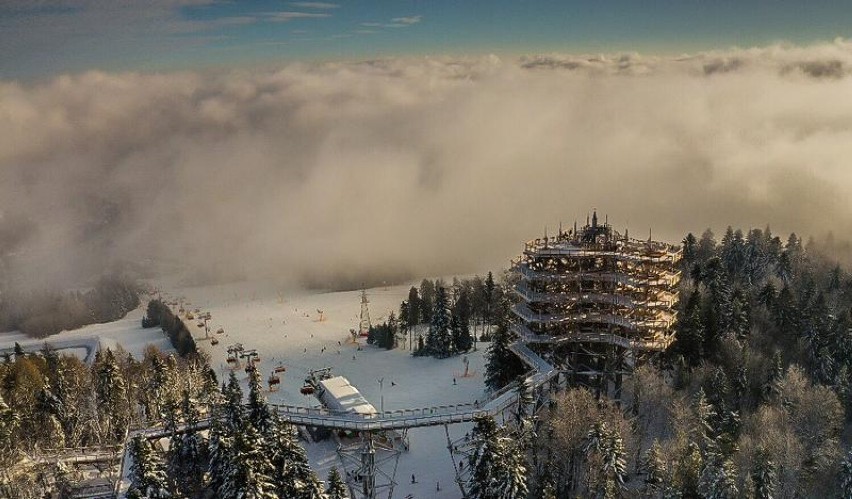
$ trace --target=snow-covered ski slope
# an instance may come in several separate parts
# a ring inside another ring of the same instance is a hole
[[[107,323],[89,325],[72,331],[66,331],[41,339],[34,339],[18,332],[10,332],[0,333],[0,353],[12,351],[17,341],[25,352],[33,352],[41,350],[46,343],[63,354],[74,355],[88,363],[92,361],[97,348],[115,348],[119,345],[138,359],[143,357],[146,346],[153,345],[166,352],[174,351],[168,339],[159,328],[144,329],[140,326],[146,303],[143,299],[142,306],[130,312],[122,319]]]
[[[388,351],[370,346],[360,339],[361,350],[351,342],[349,330],[358,327],[360,310],[360,291],[325,293],[279,290],[274,285],[254,283],[238,283],[229,285],[183,288],[161,286],[165,299],[185,297],[185,309],[211,313],[208,329],[220,342],[215,346],[204,340],[204,328],[199,328],[196,321],[187,321],[200,348],[210,353],[212,363],[221,379],[229,374],[227,347],[240,342],[245,349],[256,349],[260,357],[259,370],[265,382],[275,367],[286,366],[278,390],[266,394],[270,403],[282,405],[320,407],[319,401],[312,395],[301,395],[300,390],[310,369],[331,367],[334,375],[345,376],[378,411],[400,411],[420,408],[427,413],[434,407],[481,403],[487,399],[483,377],[485,344],[480,343],[478,350],[468,355],[472,376],[465,378],[462,356],[443,359],[411,356],[407,345]],[[394,497],[437,498],[457,498],[462,495],[456,485],[444,427],[413,428],[409,433],[411,448],[400,457]],[[410,285],[367,289],[371,317],[374,324],[384,321],[389,312],[397,310],[401,301],[406,299]],[[333,441],[306,445],[312,464],[323,480],[331,466],[342,467]],[[472,428],[471,422],[450,426],[451,438],[459,438]],[[243,387],[247,390],[247,375],[243,369],[235,370]],[[412,473],[417,483],[411,484]],[[221,327],[223,334],[214,333]]]

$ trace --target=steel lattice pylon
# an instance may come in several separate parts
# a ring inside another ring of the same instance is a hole
[[[343,464],[346,482],[353,498],[368,499],[377,499],[381,493],[387,492],[386,499],[391,499],[396,483],[395,479],[399,457],[401,452],[392,445],[377,441],[376,436],[371,432],[363,432],[360,437],[360,441],[349,445],[341,444],[338,448],[338,454]]]
[[[359,328],[359,332],[362,336],[368,334],[371,327],[371,323],[369,309],[369,301],[365,290],[362,290],[361,297],[361,307]]]

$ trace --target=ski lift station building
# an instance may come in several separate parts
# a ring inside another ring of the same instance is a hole
[[[368,402],[358,390],[343,376],[336,376],[321,380],[318,383],[320,389],[318,394],[321,402],[331,411],[352,413],[366,416],[369,415],[374,415],[378,412],[374,406]]]

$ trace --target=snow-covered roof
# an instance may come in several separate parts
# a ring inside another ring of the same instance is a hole
[[[333,410],[350,412],[367,415],[374,414],[378,412],[346,378],[341,376],[338,376],[319,381],[319,384],[322,389],[320,396],[322,400],[328,408]]]

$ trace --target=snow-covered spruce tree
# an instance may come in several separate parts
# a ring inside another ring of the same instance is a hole
[[[132,439],[130,449],[130,457],[132,461],[130,472],[131,485],[128,497],[162,498],[169,497],[167,490],[167,479],[163,464],[157,454],[146,439],[138,435]]]
[[[492,335],[492,340],[486,354],[487,359],[485,380],[488,387],[493,390],[500,389],[525,371],[521,360],[508,348],[514,339],[509,329],[505,314],[500,314],[497,326]]]
[[[701,496],[705,499],[735,499],[739,497],[739,491],[737,487],[737,471],[734,462],[717,454],[713,454],[709,458],[700,476],[698,489]]]
[[[517,396],[518,398],[518,403],[516,413],[516,423],[520,426],[522,422],[531,416],[533,412],[533,408],[532,406],[535,401],[532,388],[527,379],[523,375],[518,378]]]
[[[840,478],[840,497],[844,499],[852,499],[852,450],[849,450],[841,463]]]
[[[204,483],[204,474],[207,468],[208,460],[207,445],[205,441],[197,430],[198,414],[195,400],[191,398],[188,388],[182,391],[181,411],[187,430],[181,434],[176,433],[172,435],[169,451],[167,455],[167,469],[170,481],[174,488],[177,496],[193,497],[200,491]]]
[[[467,497],[471,499],[525,499],[528,493],[527,470],[523,454],[518,445],[497,426],[491,417],[478,419],[472,435],[475,449],[469,460],[470,475],[467,485]]]
[[[243,393],[238,381],[234,372],[232,371],[229,377],[228,384],[223,387],[222,392],[224,400],[223,415],[225,424],[229,434],[242,427],[244,418],[242,410],[242,403]]]
[[[332,467],[328,476],[325,493],[328,499],[348,499],[349,497],[346,485],[343,481],[341,476],[336,467]]]
[[[704,462],[700,447],[695,442],[689,442],[679,459],[676,460],[674,464],[672,489],[681,497],[699,497],[698,488],[699,481]]]
[[[322,485],[310,467],[305,449],[298,443],[296,430],[293,426],[280,420],[277,416],[273,417],[272,433],[266,437],[272,469],[271,476],[279,497],[286,497],[296,499],[323,499]]]
[[[526,463],[525,456],[521,449],[520,445],[513,439],[505,435],[501,435],[498,441],[498,450],[501,452],[502,458],[496,472],[496,488],[499,498],[504,499],[526,499],[529,491],[528,486],[528,469]]]
[[[771,459],[769,454],[764,448],[759,448],[755,455],[750,475],[754,490],[754,499],[773,499],[777,485],[777,474],[775,465]],[[852,493],[852,487],[849,492]]]
[[[262,436],[251,424],[245,423],[243,427],[232,436],[233,446],[230,453],[230,460],[225,471],[226,472],[216,497],[222,499],[273,499],[292,496],[279,496],[275,491],[275,486],[271,478],[272,466],[266,455]]]
[[[451,324],[451,317],[446,288],[442,285],[438,285],[435,291],[435,301],[429,329],[426,339],[426,353],[438,357],[446,357],[452,354],[452,341],[450,328]]]
[[[495,322],[495,318],[497,315],[497,291],[494,279],[493,274],[490,270],[484,283],[484,295],[483,299],[485,307],[484,320],[486,327],[485,331],[483,334],[483,340],[486,340],[490,338],[492,326]]]
[[[230,468],[232,461],[232,455],[234,451],[234,441],[225,424],[215,419],[210,431],[208,447],[209,447],[209,458],[207,470],[209,475],[209,483],[207,488],[214,494],[214,497],[219,497],[223,490],[226,482],[226,478],[230,475]]]
[[[453,350],[458,353],[469,351],[473,345],[473,340],[470,330],[471,306],[469,293],[465,288],[461,288],[458,299],[452,309],[451,327]]]
[[[657,439],[655,439],[643,457],[641,465],[641,470],[645,475],[644,482],[646,486],[646,490],[651,494],[662,489],[667,473],[666,465],[663,456],[662,449]]]
[[[14,453],[16,446],[14,435],[20,423],[20,417],[18,413],[7,405],[0,392],[0,468],[3,468],[7,461],[11,459]]]
[[[715,440],[715,431],[713,423],[717,415],[713,406],[707,399],[703,389],[699,389],[695,397],[694,407],[697,418],[697,424],[695,430],[697,440],[701,442],[702,456],[706,455],[709,449],[715,448],[717,444]]]
[[[38,437],[44,441],[46,447],[57,448],[65,447],[65,434],[57,416],[62,412],[61,401],[54,395],[48,379],[45,379],[42,389],[36,394],[36,403],[35,414],[39,424],[40,431]]]
[[[93,364],[97,405],[104,430],[102,437],[111,442],[117,442],[123,438],[129,422],[129,417],[126,405],[126,382],[112,351],[108,348],[97,363]]]
[[[627,474],[626,466],[626,454],[621,436],[615,429],[611,429],[605,421],[597,421],[587,435],[587,441],[585,449],[587,458],[597,458],[593,460],[601,467],[593,475],[598,477],[596,483],[592,484],[597,496],[608,499],[617,497],[624,488],[624,480]]]
[[[261,379],[258,369],[254,369],[249,374],[248,415],[248,419],[251,425],[262,435],[268,435],[272,430],[273,423],[271,414],[262,392]]]

